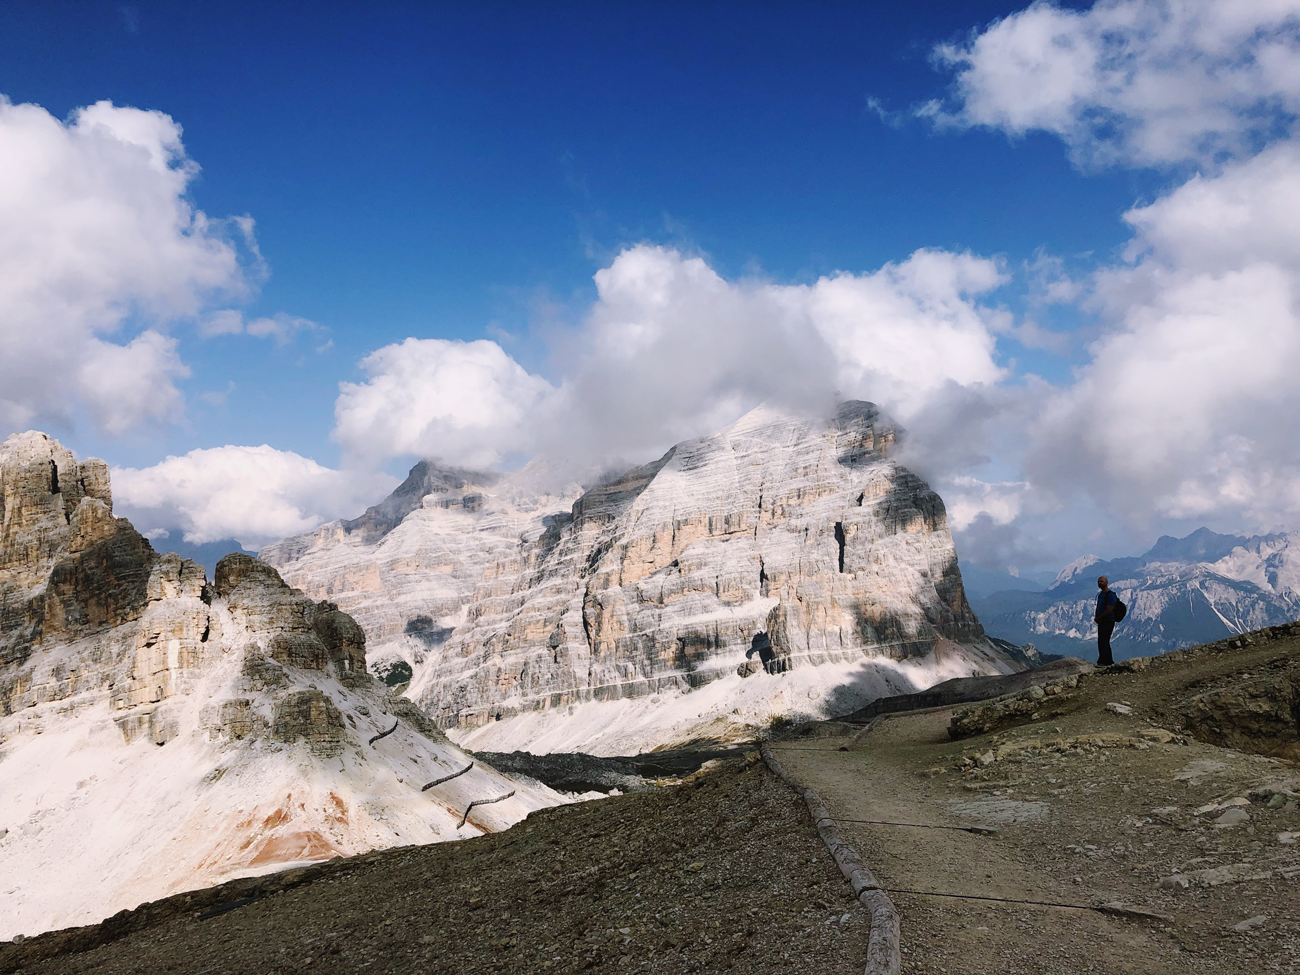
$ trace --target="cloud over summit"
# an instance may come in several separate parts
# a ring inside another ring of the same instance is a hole
[[[449,463],[482,467],[515,452],[549,451],[591,461],[618,457],[644,459],[682,439],[711,432],[764,400],[821,411],[842,398],[872,398],[904,419],[921,411],[948,385],[967,387],[996,382],[1001,375],[990,321],[1000,316],[978,302],[1006,280],[995,261],[928,249],[869,274],[837,274],[808,285],[782,285],[761,279],[724,280],[703,258],[653,245],[627,248],[595,275],[597,298],[580,325],[554,339],[555,383],[524,370],[495,343],[412,339],[382,348],[362,362],[368,381],[343,384],[336,408],[336,438],[354,457],[435,456]]]

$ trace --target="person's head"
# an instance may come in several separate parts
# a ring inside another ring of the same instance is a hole
[[[1102,576],[1097,579],[1097,584],[1100,589],[1104,591],[1108,589],[1108,577]]]

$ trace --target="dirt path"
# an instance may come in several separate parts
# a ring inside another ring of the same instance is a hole
[[[889,718],[864,746],[842,753],[837,739],[773,749],[791,774],[819,792],[837,819],[843,834],[871,866],[901,912],[904,970],[962,973],[1151,972],[1170,970],[1177,964],[1178,949],[1147,927],[1089,911],[916,895],[902,891],[926,891],[1090,906],[1101,894],[1036,868],[1017,846],[997,838],[951,829],[854,824],[851,820],[939,825],[1005,826],[1040,811],[1014,802],[997,808],[955,808],[944,790],[932,789],[907,766],[906,755],[917,742],[946,738],[947,711],[918,717]]]
[[[1300,847],[1285,838],[1300,828],[1296,805],[1268,807],[1266,783],[1298,786],[1296,765],[1176,738],[1164,743],[1139,738],[1184,690],[1223,675],[1198,672],[1181,675],[1103,674],[1082,681],[1066,706],[1047,720],[1023,721],[1013,729],[954,743],[946,734],[952,709],[887,717],[849,748],[847,736],[773,742],[773,752],[791,775],[819,792],[840,827],[891,893],[901,915],[904,972],[983,973],[1040,973],[1295,972],[1300,944]],[[1213,825],[1213,814],[1196,814],[1205,805],[1251,795],[1245,819],[1233,827]],[[1006,901],[1042,901],[1088,908],[1116,903],[1157,916],[1127,916]],[[1232,876],[1179,886],[1169,879],[1218,868]],[[996,836],[922,826],[986,826],[998,829]],[[1106,704],[1128,700],[1132,714],[1111,713]],[[1242,655],[1241,665],[1259,667],[1259,660]],[[983,765],[971,758],[1003,756]]]

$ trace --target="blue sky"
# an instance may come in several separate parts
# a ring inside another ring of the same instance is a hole
[[[1222,421],[1238,452],[1195,471],[1173,450],[1166,468],[1134,470],[1099,446],[1085,418],[1107,342],[1140,346],[1161,362],[1160,326],[1126,308],[1167,309],[1171,274],[1223,276],[1243,269],[1240,253],[1207,270],[1152,229],[1145,262],[1125,212],[1177,196],[1194,178],[1223,181],[1267,151],[1289,147],[1295,93],[1277,72],[1251,74],[1250,98],[1214,89],[1215,65],[1268,64],[1266,41],[1294,53],[1295,12],[1244,1],[1226,27],[1208,3],[942,4],[377,5],[25,3],[0,4],[0,91],[14,106],[37,105],[72,129],[78,109],[103,101],[166,115],[183,129],[183,158],[200,167],[174,199],[213,218],[252,217],[252,239],[227,224],[203,232],[226,242],[238,269],[193,264],[163,285],[119,283],[105,306],[131,310],[68,333],[123,346],[150,329],[174,346],[155,348],[153,388],[175,388],[167,404],[105,415],[104,396],[13,395],[0,433],[38,425],[79,451],[137,471],[195,450],[264,444],[349,474],[342,479],[277,469],[280,519],[243,526],[238,511],[204,519],[173,472],[157,471],[150,492],[119,477],[119,495],[133,517],[204,540],[218,530],[256,541],[355,509],[423,452],[455,462],[513,463],[552,443],[519,418],[542,414],[575,431],[607,405],[589,391],[603,364],[579,358],[641,313],[598,292],[593,275],[652,266],[666,273],[695,257],[731,289],[812,287],[840,272],[865,278],[922,250],[978,258],[997,281],[971,278],[944,297],[894,280],[920,316],[978,314],[988,348],[941,367],[951,395],[903,384],[908,346],[894,376],[826,371],[829,357],[769,380],[796,401],[823,386],[884,401],[925,441],[914,461],[962,514],[970,553],[989,563],[1050,564],[1093,546],[1140,551],[1163,529],[1259,530],[1294,524],[1300,504],[1279,430],[1256,431],[1236,415]],[[340,381],[376,389],[383,378],[361,360],[407,339],[496,342],[510,363],[481,346],[422,347],[425,385],[484,368],[497,398],[447,432],[436,415],[416,434],[360,425],[351,441],[336,413]],[[719,373],[696,378],[717,392],[623,438],[640,421],[632,404],[610,410],[621,428],[580,434],[595,455],[633,460],[749,406]],[[1121,439],[1181,441],[1177,417],[1146,421],[1132,386],[1096,394],[1116,407]],[[1067,78],[1058,69],[1105,34],[1133,37]],[[210,334],[221,311],[281,324],[256,334]],[[203,455],[203,476],[248,488],[234,455]],[[1151,76],[1179,97],[1145,102],[1114,76]],[[667,327],[663,360],[647,356],[647,369],[702,352]],[[677,316],[690,321],[711,285],[682,286]],[[1235,317],[1218,328],[1247,360],[1264,339],[1233,333]],[[719,335],[752,333],[745,299]],[[11,368],[40,369],[42,355],[11,346]],[[843,336],[820,323],[817,334],[844,360]],[[1193,119],[1190,133],[1168,131],[1170,113]],[[979,431],[954,434],[974,412],[988,417]],[[1291,253],[1260,258],[1291,275]],[[1241,460],[1245,488],[1222,471]],[[1293,400],[1265,404],[1292,419]],[[1287,349],[1293,320],[1276,323]],[[7,132],[11,157],[24,134]]]

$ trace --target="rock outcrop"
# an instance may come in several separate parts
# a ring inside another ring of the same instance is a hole
[[[466,766],[471,760],[406,699],[392,697],[366,670],[364,631],[332,602],[313,600],[284,583],[274,568],[243,554],[221,560],[210,585],[201,566],[172,554],[159,556],[125,519],[113,518],[106,465],[99,461],[81,462],[44,434],[27,433],[0,443],[0,811],[0,875],[6,879],[0,938],[102,917],[149,898],[291,863],[496,830],[563,798],[543,788],[513,782],[478,762],[473,771],[425,793],[421,786]],[[476,810],[463,830],[456,825],[468,802],[513,791],[514,798]]]
[[[898,434],[869,403],[853,402],[826,421],[761,407],[715,435],[679,444],[658,460],[581,489],[555,465],[538,460],[514,474],[488,475],[418,464],[394,495],[355,521],[341,521],[268,547],[259,554],[295,586],[352,614],[367,633],[370,667],[411,683],[407,694],[456,739],[477,749],[629,754],[706,739],[724,741],[751,736],[773,717],[847,713],[882,695],[912,692],[945,678],[1014,671],[1025,666],[987,640],[965,597],[942,501],[922,480],[889,457]]]

